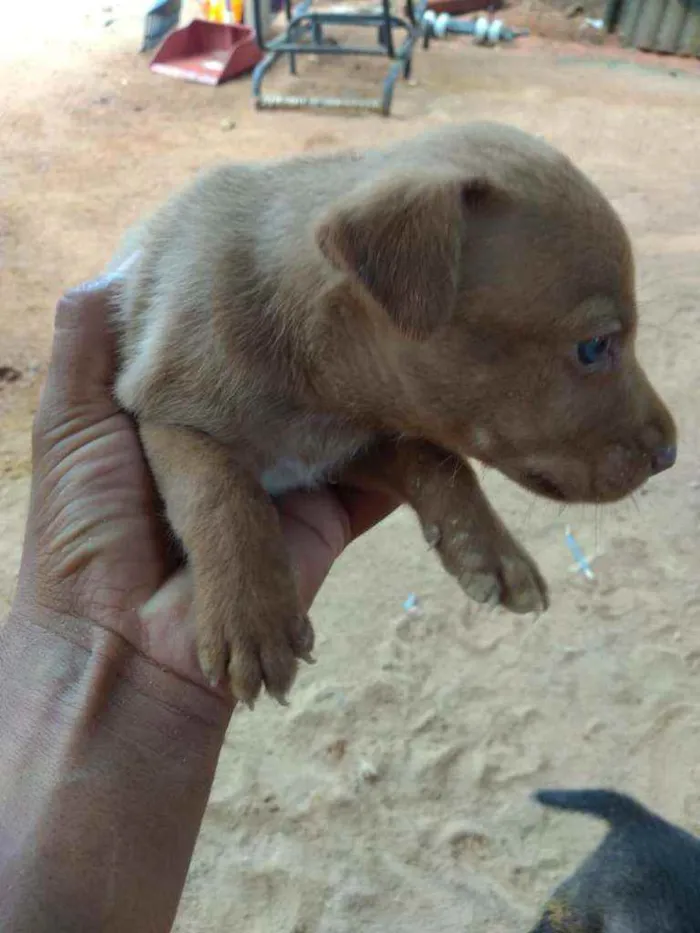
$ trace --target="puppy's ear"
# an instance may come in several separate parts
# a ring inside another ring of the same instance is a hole
[[[477,214],[494,193],[488,181],[479,178],[468,181],[411,177],[371,186],[339,203],[316,229],[316,241],[324,255],[336,268],[355,277],[405,335],[415,339],[425,338],[450,319],[456,300],[465,229],[470,214]]]

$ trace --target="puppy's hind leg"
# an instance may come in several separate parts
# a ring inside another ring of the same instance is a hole
[[[199,660],[203,671],[212,683],[219,683],[227,674],[234,697],[252,704],[264,683],[269,693],[282,702],[294,679],[299,658],[308,658],[313,646],[313,631],[298,602],[296,586],[276,510],[253,476],[237,463],[230,449],[197,431],[145,422],[140,425],[142,442],[173,529],[183,545],[192,570]]]

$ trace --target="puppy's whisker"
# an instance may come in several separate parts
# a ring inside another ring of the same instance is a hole
[[[540,504],[538,499],[533,496],[528,504],[528,505],[521,521],[524,530],[528,525],[536,507]]]
[[[518,647],[521,653],[531,639],[536,630],[538,634],[542,626],[542,623],[545,618],[545,612],[537,612],[532,619],[531,624],[526,627],[518,643]]]

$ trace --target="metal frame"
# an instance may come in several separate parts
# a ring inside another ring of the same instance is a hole
[[[253,0],[254,24],[260,47],[269,54],[256,66],[252,77],[254,101],[258,109],[286,108],[291,109],[311,108],[362,109],[389,115],[395,85],[401,73],[408,80],[411,72],[413,46],[420,36],[420,23],[428,0],[419,0],[417,8],[412,0],[406,0],[405,18],[395,16],[391,13],[390,0],[382,0],[381,13],[355,13],[311,12],[312,0],[303,0],[294,9],[290,0],[285,0],[287,27],[281,36],[269,42],[264,42],[260,0]],[[356,99],[271,95],[262,93],[263,78],[281,56],[288,55],[290,74],[296,75],[296,57],[301,54],[326,55],[353,55],[386,57],[392,61],[380,97],[369,99],[364,98]],[[370,27],[377,29],[377,46],[341,45],[331,38],[324,35],[324,27],[333,25]],[[405,31],[403,41],[397,45],[394,29]]]

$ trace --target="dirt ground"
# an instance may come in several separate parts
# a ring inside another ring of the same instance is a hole
[[[611,785],[631,791],[691,830],[700,831],[700,587],[697,576],[699,498],[697,414],[699,389],[700,191],[700,84],[696,63],[627,55],[613,48],[529,38],[508,49],[484,50],[454,39],[416,55],[414,83],[398,88],[393,118],[253,112],[247,80],[212,91],[153,76],[135,53],[142,27],[138,4],[101,9],[82,0],[69,6],[45,2],[41,29],[17,17],[0,39],[0,367],[16,368],[20,378],[0,382],[0,611],[9,605],[17,567],[29,476],[29,426],[49,351],[53,302],[64,287],[99,272],[125,227],[201,166],[222,159],[255,158],[398,139],[458,119],[495,118],[541,134],[570,154],[605,190],[629,226],[638,254],[641,357],[679,420],[682,441],[679,465],[626,504],[606,510],[558,509],[534,501],[494,475],[484,480],[502,513],[540,561],[553,589],[553,608],[537,621],[474,609],[440,571],[408,513],[398,513],[344,557],[322,593],[315,611],[319,663],[303,673],[287,712],[267,702],[233,720],[176,926],[177,933],[222,933],[244,927],[252,933],[347,933],[351,931],[525,931],[546,891],[581,859],[601,830],[583,820],[543,814],[527,798],[537,785]],[[355,92],[376,83],[384,66],[337,62],[306,65],[306,86]],[[573,572],[563,533],[567,522],[594,562],[593,583]],[[290,89],[294,82],[280,71],[273,85]],[[563,36],[582,27],[559,18]],[[417,611],[402,608],[411,592],[418,598]]]

